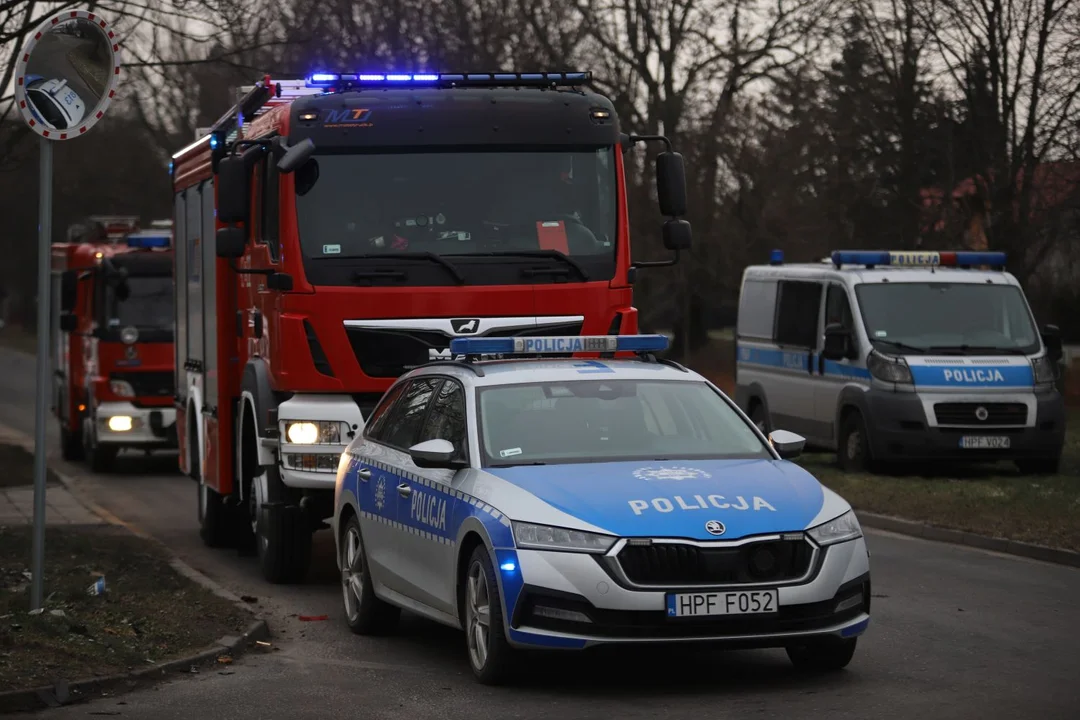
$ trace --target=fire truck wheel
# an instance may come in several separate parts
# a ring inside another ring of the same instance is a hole
[[[295,584],[304,581],[310,565],[312,540],[310,523],[304,510],[298,506],[280,505],[268,507],[264,506],[259,509],[256,522],[256,545],[262,574],[267,581],[277,584]]]
[[[212,548],[219,548],[229,545],[233,535],[233,521],[230,509],[223,496],[207,486],[200,479],[198,487],[198,517],[200,525],[200,535],[205,545]]]
[[[84,425],[85,429],[83,441],[84,454],[91,471],[95,473],[108,473],[111,469],[119,451],[117,447],[112,445],[100,445],[97,440],[96,429],[96,423],[92,417],[86,419]]]
[[[64,460],[70,462],[75,462],[83,460],[85,456],[83,444],[80,435],[65,428],[61,428],[60,432],[61,448],[61,455]]]

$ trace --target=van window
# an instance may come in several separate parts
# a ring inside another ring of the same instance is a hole
[[[737,327],[739,337],[767,340],[772,340],[774,327],[776,305],[777,281],[770,279],[749,279],[744,282],[739,303]]]
[[[805,348],[816,348],[818,322],[822,291],[822,283],[805,281],[780,281],[779,286],[779,296],[775,335],[776,342],[781,345]]]
[[[832,284],[828,288],[826,300],[826,314],[824,323],[826,327],[832,324],[838,324],[849,330],[853,329],[853,317],[849,300],[846,289],[842,285]]]

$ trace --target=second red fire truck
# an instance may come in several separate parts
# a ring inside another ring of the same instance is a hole
[[[631,259],[623,154],[642,141],[667,145],[656,161],[664,245],[676,255],[690,246],[682,159],[664,137],[636,137],[623,133],[610,100],[587,89],[589,73],[363,74],[316,73],[304,81],[258,82],[202,137],[173,156],[176,250],[176,406],[182,470],[198,480],[198,511],[203,541],[212,546],[239,543],[257,553],[264,576],[272,582],[298,582],[308,570],[312,534],[330,517],[338,459],[384,391],[408,368],[448,357],[452,337],[634,334],[638,328],[631,290],[636,268]]]

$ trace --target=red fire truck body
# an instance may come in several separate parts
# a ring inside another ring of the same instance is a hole
[[[592,335],[637,333],[622,153],[640,139],[621,134],[609,100],[582,88],[567,74],[509,75],[400,76],[429,82],[405,88],[363,76],[334,76],[334,89],[311,81],[259,82],[202,138],[174,155],[177,317],[176,403],[182,470],[198,480],[201,535],[210,546],[239,542],[257,552],[264,576],[274,582],[296,582],[306,573],[312,533],[331,515],[335,475],[341,454],[385,390],[408,368],[449,357],[449,341],[455,336]],[[675,209],[684,193],[681,157],[669,152],[659,167],[662,206]],[[665,225],[665,245],[676,252],[689,246],[689,224],[675,218]]]
[[[95,472],[107,472],[121,449],[150,451],[177,447],[173,401],[172,269],[173,255],[169,230],[128,233],[126,242],[85,242],[52,245],[52,270],[55,313],[52,330],[54,377],[53,408],[60,424],[62,453],[66,460],[86,459]]]

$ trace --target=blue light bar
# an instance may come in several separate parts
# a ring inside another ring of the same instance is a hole
[[[171,235],[154,233],[146,232],[148,233],[135,233],[127,236],[127,246],[135,248],[162,248],[169,247],[171,243]]]
[[[777,249],[773,249],[770,253],[770,265],[782,265],[784,261],[784,255],[783,250]]]
[[[504,72],[490,73],[403,73],[349,74],[318,72],[308,76],[305,83],[309,87],[321,87],[330,88],[345,85],[360,87],[395,87],[405,85],[441,87],[530,87],[575,86],[591,82],[591,72],[563,72],[529,73]]]
[[[1006,265],[1006,254],[1002,252],[981,252],[965,251],[949,252],[927,251],[834,251],[831,256],[833,264],[837,267],[844,265],[864,265],[869,267],[881,265],[895,267],[969,267],[986,266],[1002,268]]]
[[[510,354],[533,355],[578,353],[643,352],[659,352],[667,349],[669,344],[668,337],[661,335],[626,335],[622,336],[567,336],[492,338],[456,338],[450,341],[450,352],[454,355],[506,355]]]

